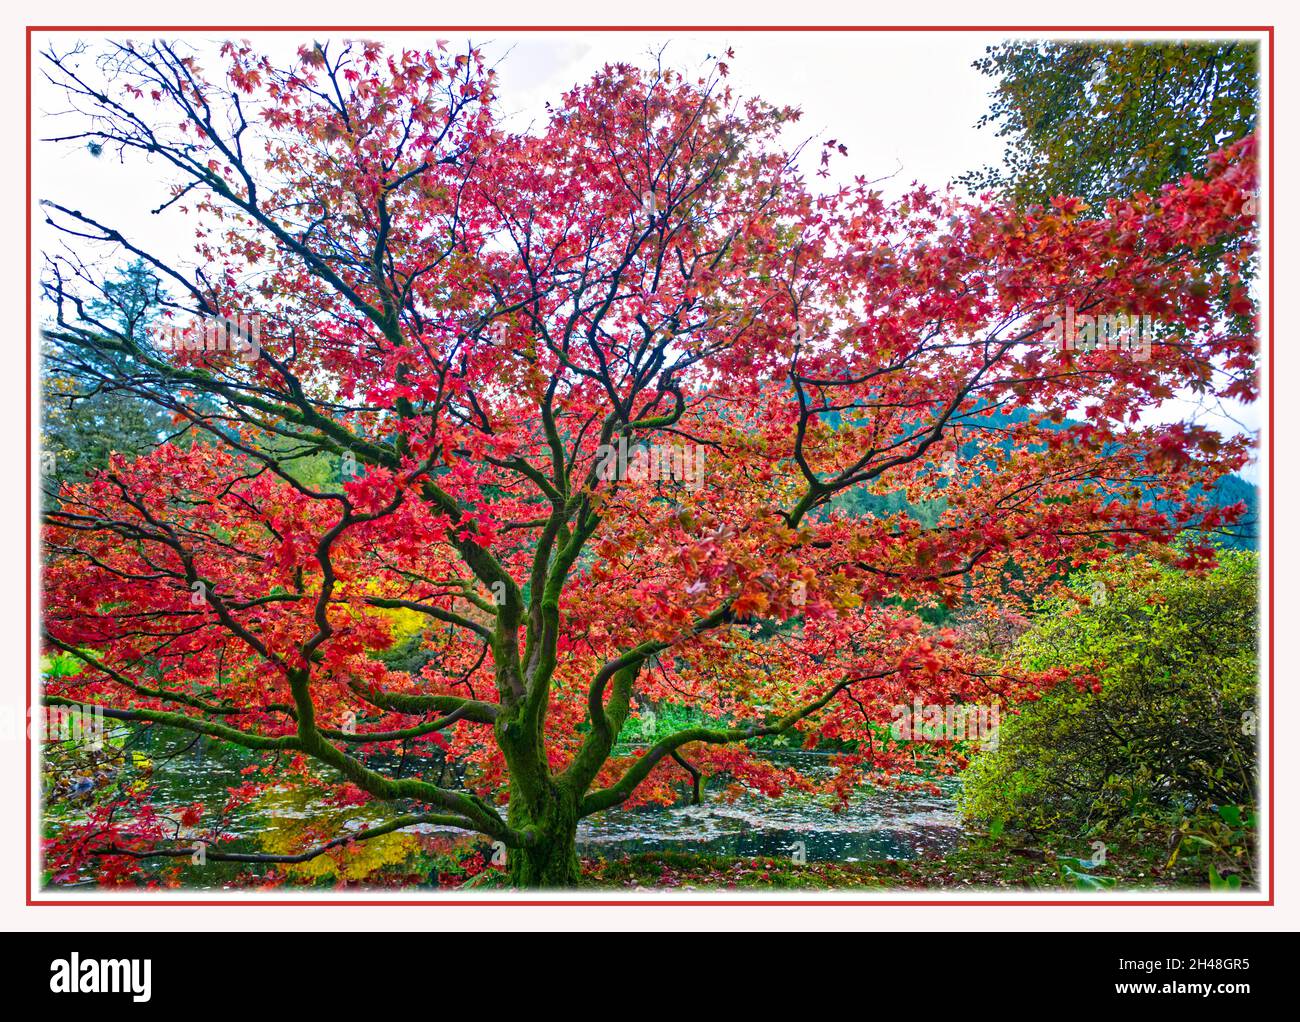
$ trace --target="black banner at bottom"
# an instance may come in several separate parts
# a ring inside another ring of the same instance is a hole
[[[381,987],[384,1008],[427,1007],[464,966],[449,963],[479,961],[469,969],[488,976],[530,941],[530,972],[539,968],[553,976],[551,997],[563,991],[563,975],[582,962],[574,993],[585,1000],[606,971],[595,964],[603,957],[581,951],[589,938],[576,932],[561,940],[537,941],[538,934],[492,935],[494,950],[485,958],[484,934],[333,932],[29,934],[18,938],[9,956],[14,991],[49,1005],[86,1009],[108,1002],[130,1013],[220,1008],[222,1003],[334,1011],[374,1007],[377,991],[364,977]],[[789,934],[760,934],[768,950],[756,949],[751,934],[720,933],[710,941],[720,970],[749,985],[734,963],[757,953],[776,955],[769,966],[779,975],[782,956],[810,982],[836,983],[835,976],[856,976],[869,987],[873,1010],[884,1008],[895,994],[900,1007],[916,1008],[927,996],[956,1007],[962,997],[984,1005],[1002,1000],[1075,1014],[1080,1009],[1123,1002],[1162,1002],[1180,1009],[1199,1003],[1217,1011],[1269,997],[1274,1004],[1290,982],[1279,975],[1278,933],[872,933],[863,940],[819,934],[813,969],[808,950]],[[618,957],[625,967],[636,962],[636,935],[623,934]],[[697,950],[688,957],[698,982],[707,974]],[[425,976],[430,983],[391,982],[397,976]],[[636,979],[610,977],[611,992]],[[869,973],[861,972],[865,954],[871,962]]]

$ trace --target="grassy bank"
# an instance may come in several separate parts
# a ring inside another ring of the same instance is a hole
[[[1048,839],[1030,843],[1007,837],[976,836],[964,840],[960,847],[942,857],[848,863],[812,862],[800,864],[786,859],[702,856],[677,852],[644,854],[621,859],[583,861],[583,884],[589,888],[767,890],[905,889],[950,890],[1003,889],[1093,891],[1121,890],[1208,889],[1221,885],[1251,887],[1249,880],[1225,867],[1223,873],[1196,854],[1174,857],[1166,844],[1154,842],[1108,841],[1104,862],[1093,863],[1090,851]]]

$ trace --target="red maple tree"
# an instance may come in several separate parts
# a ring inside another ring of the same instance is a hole
[[[226,348],[167,346],[101,313],[102,281],[73,254],[52,253],[44,275],[57,368],[171,410],[178,435],[141,458],[124,457],[61,491],[46,517],[43,621],[48,647],[84,661],[81,674],[46,680],[46,704],[98,704],[110,718],[166,725],[263,752],[282,766],[252,786],[312,777],[391,808],[391,819],[351,840],[428,822],[480,833],[504,845],[516,884],[573,885],[577,822],[621,803],[690,797],[711,774],[768,792],[837,789],[951,766],[950,748],[892,740],[887,729],[900,703],[1014,703],[1061,676],[1011,676],[952,630],[923,624],[924,608],[953,607],[975,621],[1013,614],[1050,592],[1074,569],[1137,548],[1196,567],[1214,556],[1206,542],[1173,543],[1180,532],[1215,530],[1230,517],[1203,493],[1250,456],[1248,438],[1142,415],[1181,391],[1248,401],[1256,395],[1256,346],[1245,277],[1253,254],[1254,140],[1218,156],[1209,175],[1092,211],[1065,197],[1024,212],[919,186],[888,202],[866,181],[821,190],[802,176],[778,137],[799,112],[732,95],[723,64],[703,78],[617,64],[563,95],[539,130],[507,131],[495,121],[494,76],[477,51],[390,52],[368,42],[305,46],[287,68],[232,42],[211,74],[175,44],[116,44],[92,74],[71,54],[47,53],[45,70],[86,120],[62,139],[165,166],[196,232],[195,269],[147,251],[123,232],[58,201],[44,203],[50,223],[78,238],[105,241],[151,265],[169,322],[197,316],[234,331]],[[175,849],[150,838],[147,800],[77,846],[116,872]],[[1051,334],[1062,315],[1150,317],[1149,357],[1118,343],[1063,347]],[[625,721],[665,699],[700,709],[718,723],[683,730],[629,755],[614,754]],[[756,755],[753,739],[791,732],[845,749],[833,779],[805,776]],[[422,667],[399,671],[384,660],[398,609],[423,615]],[[441,784],[420,766],[436,753],[465,765],[464,784]],[[311,483],[302,466],[325,455],[340,467],[339,483]],[[376,752],[403,750],[401,775]]]

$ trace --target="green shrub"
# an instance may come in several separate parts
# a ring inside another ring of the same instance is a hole
[[[1100,829],[1141,809],[1181,813],[1215,805],[1254,806],[1257,781],[1258,562],[1253,552],[1227,552],[1216,569],[1199,578],[1137,558],[1120,559],[1072,581],[1072,589],[1089,600],[1081,608],[1073,601],[1053,602],[1012,651],[1009,670],[1073,667],[1101,678],[1099,693],[1064,681],[1042,699],[1003,717],[996,747],[978,755],[963,776],[962,808],[969,817],[1032,831],[1084,832]]]

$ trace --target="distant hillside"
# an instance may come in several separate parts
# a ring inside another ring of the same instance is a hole
[[[1248,510],[1237,524],[1224,530],[1217,538],[1221,545],[1230,549],[1258,550],[1259,541],[1259,492],[1257,486],[1234,473],[1220,480],[1213,490],[1213,503],[1217,506],[1229,506],[1243,501]],[[876,496],[857,489],[837,497],[831,506],[846,509],[850,514],[887,516],[903,511],[926,526],[935,525],[946,504],[941,497],[919,504],[908,504],[901,491]],[[983,420],[988,426],[1024,421],[1029,413],[1022,408],[1010,413],[1000,413]],[[1172,502],[1156,501],[1156,506],[1161,509],[1172,508]],[[834,425],[839,415],[826,416],[826,421]],[[1066,419],[1058,428],[1065,428],[1071,421]]]

